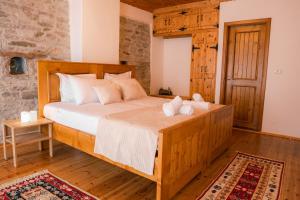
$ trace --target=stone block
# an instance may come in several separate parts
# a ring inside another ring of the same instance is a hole
[[[20,111],[37,109],[37,64],[36,60],[41,59],[49,59],[54,58],[58,60],[69,60],[70,56],[69,21],[69,15],[68,0],[51,1],[47,0],[31,0],[21,1],[1,0],[0,3],[0,88],[0,122],[5,119],[12,119],[19,117]],[[9,59],[15,56],[26,57],[27,67],[26,73],[22,75],[9,75]],[[0,129],[0,137],[2,134]],[[0,144],[2,140],[0,139]]]

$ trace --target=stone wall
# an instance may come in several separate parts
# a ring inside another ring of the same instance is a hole
[[[150,27],[149,25],[123,17],[121,17],[120,20],[120,61],[127,61],[129,65],[133,65],[136,66],[136,72],[137,78],[145,89],[148,94],[150,93],[150,42],[151,44],[150,37]]]
[[[69,9],[68,0],[28,0],[24,1],[10,0],[1,0],[0,3],[0,122],[5,119],[12,119],[18,117],[20,112],[24,110],[28,110],[37,109],[37,79],[36,60],[42,59],[69,60],[70,55],[69,28]],[[20,56],[25,58],[27,63],[27,69],[23,75],[10,75],[9,70],[10,57]]]

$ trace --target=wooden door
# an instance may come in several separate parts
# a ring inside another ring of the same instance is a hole
[[[236,127],[250,129],[260,131],[262,123],[262,117],[264,101],[264,95],[266,79],[267,63],[270,29],[270,19],[258,20],[234,23],[225,25],[225,55],[224,53],[225,61],[223,64],[223,87],[223,103],[228,104],[233,104],[235,112],[234,115],[234,126]]]
[[[191,76],[190,92],[192,96],[193,93],[200,93],[206,101],[214,102],[215,98],[215,77],[217,56],[218,44],[218,29],[210,29],[208,30],[203,30],[199,31],[193,35],[193,46],[192,57]]]

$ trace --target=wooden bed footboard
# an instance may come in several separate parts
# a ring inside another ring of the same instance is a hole
[[[158,173],[157,190],[157,200],[161,200],[170,199],[198,174],[202,172],[206,169],[210,162],[222,153],[228,148],[232,132],[233,112],[232,106],[226,106],[222,108],[198,117],[191,120],[161,131],[159,137]]]

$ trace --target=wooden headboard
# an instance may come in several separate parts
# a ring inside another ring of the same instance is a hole
[[[82,63],[59,61],[38,61],[38,100],[39,116],[43,116],[43,109],[46,104],[53,102],[60,102],[60,95],[59,88],[60,84],[58,76],[56,74],[57,72],[61,73],[70,74],[96,74],[98,79],[102,79],[105,73],[118,74],[130,71],[132,72],[132,77],[135,77],[135,66],[123,65],[100,64],[92,63]]]

